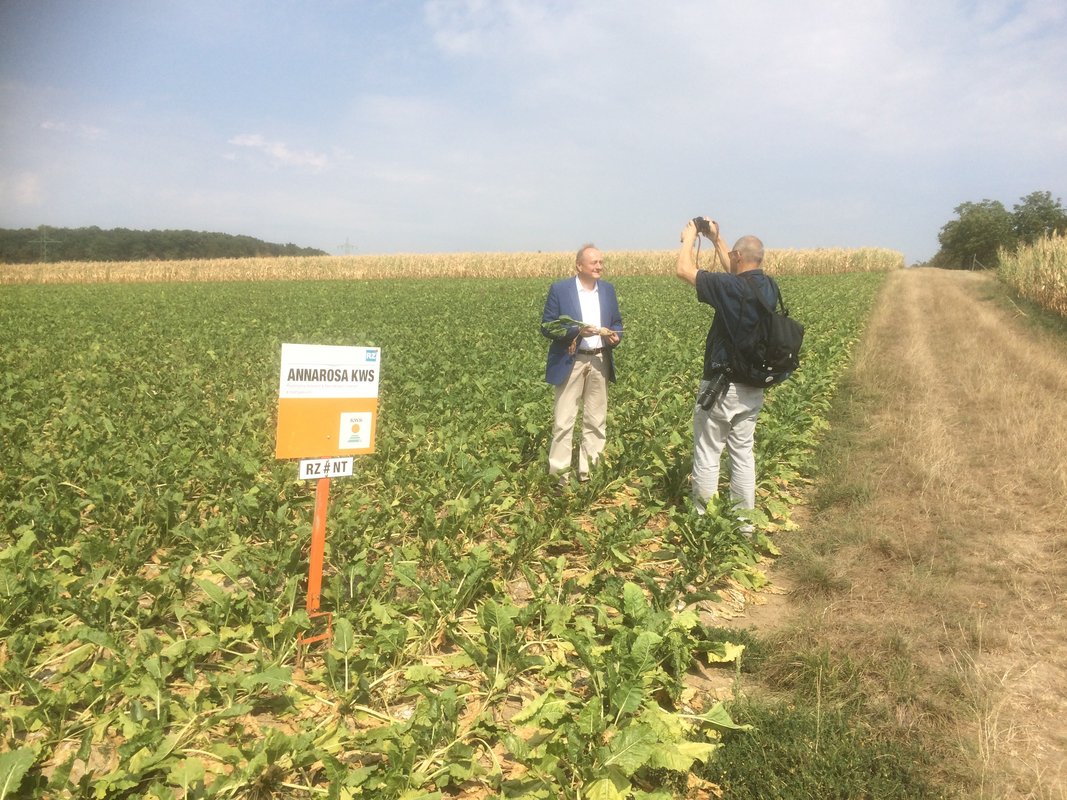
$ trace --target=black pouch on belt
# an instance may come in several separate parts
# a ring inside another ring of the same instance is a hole
[[[707,386],[698,394],[697,403],[704,411],[709,411],[714,405],[725,393],[729,386],[730,382],[726,374],[722,372],[714,373],[709,380]]]

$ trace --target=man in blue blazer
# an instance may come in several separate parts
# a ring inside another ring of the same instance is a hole
[[[578,463],[579,481],[587,481],[590,469],[598,462],[606,441],[607,383],[615,381],[613,350],[619,343],[624,328],[614,286],[600,279],[603,268],[603,255],[594,245],[586,244],[578,252],[576,258],[576,275],[553,283],[549,291],[542,317],[542,323],[549,323],[565,316],[586,323],[581,327],[574,325],[555,336],[542,326],[541,333],[552,340],[548,352],[545,381],[555,386],[554,421],[549,453],[549,474],[560,475],[560,486],[567,484],[572,466],[573,430],[580,404],[583,411],[583,424]]]

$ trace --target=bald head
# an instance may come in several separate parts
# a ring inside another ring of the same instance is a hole
[[[762,241],[754,236],[748,235],[740,238],[735,244],[733,249],[737,254],[737,271],[742,272],[761,267],[764,256],[764,247]]]
[[[754,236],[748,235],[742,237],[735,243],[734,248],[740,255],[742,261],[758,265],[762,262],[764,255],[764,247],[762,241]]]

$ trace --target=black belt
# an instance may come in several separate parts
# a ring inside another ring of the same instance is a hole
[[[597,355],[602,353],[605,348],[601,347],[600,348],[590,349],[578,349],[577,352],[578,354],[587,355]]]

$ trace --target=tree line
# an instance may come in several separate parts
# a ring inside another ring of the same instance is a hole
[[[122,228],[105,230],[98,227],[72,228],[40,228],[0,229],[0,262],[14,264],[62,261],[130,261],[326,255],[326,251],[294,245],[269,243],[249,236],[187,230],[133,230]]]
[[[1012,252],[1022,246],[1030,245],[1046,236],[1067,234],[1067,215],[1059,198],[1054,200],[1049,191],[1035,191],[1023,197],[1010,213],[1001,201],[985,199],[978,203],[966,202],[954,208],[957,218],[945,224],[938,235],[940,250],[930,262],[930,266],[954,269],[995,268],[999,265],[999,254],[1001,250]]]

